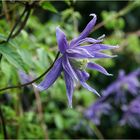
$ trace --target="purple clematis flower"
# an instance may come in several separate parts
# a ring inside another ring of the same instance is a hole
[[[124,112],[123,116],[120,122],[121,125],[123,125],[127,124],[135,128],[140,128],[140,96],[139,96],[132,101],[130,103],[127,107],[125,104],[122,108],[122,109]]]
[[[125,75],[125,73],[122,69],[119,73],[117,80],[108,87],[107,88],[107,89],[103,91],[103,96],[112,96],[116,99],[114,100],[116,104],[121,103],[126,103],[126,98],[127,100],[126,96],[127,92],[134,96],[136,96],[140,91],[140,83],[138,79],[138,78],[140,75],[140,68],[136,70],[127,75]]]
[[[74,84],[78,81],[80,82],[82,86],[90,91],[99,95],[97,91],[88,85],[86,82],[89,77],[89,75],[85,70],[86,68],[99,71],[100,72],[106,75],[110,75],[103,67],[95,63],[89,62],[90,59],[99,58],[110,58],[115,57],[103,53],[99,51],[113,49],[119,47],[117,46],[113,46],[102,44],[100,43],[104,40],[101,37],[97,39],[92,39],[94,38],[87,37],[92,30],[95,24],[97,19],[95,14],[93,14],[89,15],[93,17],[92,19],[87,25],[80,35],[76,38],[74,38],[69,44],[64,33],[58,26],[56,29],[56,36],[59,50],[61,54],[61,55],[55,63],[51,70],[48,73],[43,81],[38,85],[35,86],[41,91],[47,89],[54,83],[61,73],[63,70],[66,86],[66,88],[69,105],[72,106],[72,98],[74,90]]]
[[[99,125],[100,125],[100,120],[102,115],[105,114],[103,115],[108,115],[110,112],[112,108],[110,104],[106,102],[104,102],[105,100],[105,98],[103,97],[101,98],[90,106],[84,113],[84,116],[92,121],[94,124]]]

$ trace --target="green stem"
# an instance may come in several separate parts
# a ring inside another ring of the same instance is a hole
[[[1,41],[0,44],[1,44],[9,42],[10,38],[13,38],[17,36],[24,27],[30,14],[30,13],[32,6],[29,6],[27,2],[25,8],[23,12],[19,18],[14,25],[11,31],[6,40]],[[15,34],[13,34],[15,30],[21,21],[26,12],[27,12],[26,16],[23,22]],[[0,54],[0,61],[1,63],[2,55],[2,54]]]
[[[130,2],[128,5],[118,12],[116,14],[116,16],[115,14],[112,18],[112,16],[108,18],[104,21],[96,25],[92,31],[92,32],[100,28],[106,24],[110,21],[117,18],[126,14],[136,7],[137,6],[139,6],[140,4],[135,2],[134,0],[134,2]]]
[[[52,64],[45,72],[35,79],[27,83],[13,86],[11,86],[0,89],[0,92],[6,90],[11,89],[23,87],[31,84],[37,81],[49,72],[49,71],[53,66],[59,56],[60,52],[58,52],[54,61]],[[2,93],[0,93],[0,94],[1,94]]]
[[[13,33],[15,30],[17,26],[26,12],[27,10],[27,6],[26,6],[23,12],[19,18],[14,25],[11,31],[6,40],[5,42],[5,40],[1,42],[0,43],[1,44],[2,44],[9,41],[13,34]]]
[[[11,37],[12,38],[15,38],[21,31],[24,27],[25,26],[30,14],[32,8],[34,7],[35,3],[34,1],[32,4],[30,4],[27,2],[26,1],[25,7],[22,14],[21,15],[17,20],[12,29],[5,42],[5,40],[1,42],[0,43],[1,44],[2,44],[9,41]],[[15,30],[20,23],[22,19],[24,16],[25,14],[25,17],[23,21],[16,32],[14,33]]]
[[[14,34],[10,37],[13,38],[17,36],[25,26],[28,19],[31,11],[31,7],[27,5],[25,9],[26,13],[27,13],[23,21],[18,29],[15,33],[16,34]],[[25,13],[24,12],[24,14],[25,14]]]

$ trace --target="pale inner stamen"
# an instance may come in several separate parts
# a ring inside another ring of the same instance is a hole
[[[72,66],[76,69],[85,70],[87,66],[87,63],[90,61],[87,59],[74,59],[70,58],[70,62]]]

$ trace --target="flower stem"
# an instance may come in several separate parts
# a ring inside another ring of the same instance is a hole
[[[33,2],[31,6],[30,4],[29,6],[28,1],[25,6],[25,8],[23,12],[19,18],[18,20],[17,18],[17,20],[13,27],[6,40],[1,41],[0,44],[6,43],[9,42],[10,39],[13,38],[14,38],[19,34],[26,24],[30,14],[32,8],[34,4]],[[21,21],[24,16],[25,14],[25,17],[22,23],[18,29],[14,34],[14,32],[19,24],[20,24]],[[2,54],[0,54],[0,61],[1,63],[2,55]]]
[[[22,18],[25,14],[27,10],[27,6],[26,6],[23,12],[20,16],[19,19],[18,18],[14,25],[12,29],[11,30],[11,31],[8,36],[6,40],[1,41],[0,44],[6,43],[9,42],[10,38],[12,37],[13,33],[17,27],[20,22]]]
[[[140,4],[138,2],[137,4],[134,0],[134,2],[130,2],[128,5],[118,12],[112,17],[112,16],[106,19],[105,21],[101,22],[94,27],[93,31],[94,31],[100,28],[106,24],[110,21],[117,18],[126,14]]]
[[[31,84],[37,81],[49,72],[49,71],[53,66],[59,56],[60,52],[58,52],[54,61],[52,64],[45,72],[35,79],[31,81],[24,84],[23,84],[12,86],[7,87],[0,89],[0,92],[5,90],[17,88],[23,87]],[[1,92],[0,94],[2,94]]]

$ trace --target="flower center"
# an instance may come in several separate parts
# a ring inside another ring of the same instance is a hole
[[[70,58],[70,62],[73,67],[77,69],[84,70],[86,69],[87,65],[87,63],[90,61],[87,59],[74,59]]]
[[[123,84],[121,88],[124,90],[127,90],[128,88],[128,84],[124,83],[126,84]]]

